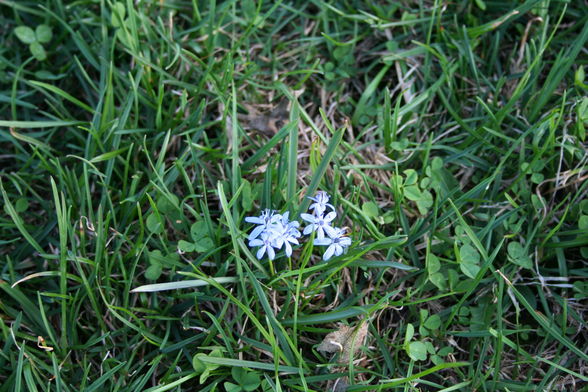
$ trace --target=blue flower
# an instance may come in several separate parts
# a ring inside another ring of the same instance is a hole
[[[250,241],[259,237],[259,235],[268,230],[271,225],[277,221],[282,218],[282,216],[268,209],[264,209],[259,217],[246,217],[245,221],[249,223],[253,223],[259,225],[249,234],[248,239]]]
[[[298,238],[302,235],[298,229],[300,223],[296,221],[288,221],[289,212],[286,212],[278,222],[270,228],[273,235],[273,241],[272,243],[275,248],[280,249],[285,245],[285,253],[287,257],[291,257],[292,251],[291,244],[299,245]]]
[[[318,191],[314,197],[307,197],[311,200],[316,202],[310,205],[309,210],[314,210],[315,216],[319,216],[323,215],[326,210],[327,206],[334,210],[334,206],[328,203],[330,197],[327,192],[323,191]]]
[[[328,247],[323,255],[323,260],[327,261],[334,255],[339,256],[343,253],[345,249],[351,245],[351,239],[345,235],[345,229],[337,228],[333,228],[332,235],[330,233],[328,238],[324,238],[320,239],[318,238],[314,240],[313,244],[321,246],[328,246]]]
[[[260,246],[256,254],[257,260],[261,260],[266,252],[270,260],[273,260],[275,257],[275,252],[273,248],[272,241],[273,239],[270,233],[266,232],[262,232],[260,238],[253,239],[249,243],[250,247]]]
[[[272,261],[275,257],[275,251],[285,247],[285,253],[289,258],[292,253],[292,244],[299,245],[298,239],[301,235],[298,229],[299,222],[289,220],[289,211],[282,215],[266,208],[259,217],[248,217],[244,220],[249,223],[253,223],[257,225],[252,231],[248,237],[250,247],[260,247],[257,252],[256,257],[260,260],[266,253]]]
[[[303,234],[307,235],[314,231],[317,233],[317,238],[321,239],[325,237],[325,232],[330,236],[335,233],[333,227],[331,227],[330,222],[336,218],[336,212],[332,211],[325,216],[320,215],[316,216],[304,213],[300,215],[302,219],[310,223],[309,225],[304,228]]]

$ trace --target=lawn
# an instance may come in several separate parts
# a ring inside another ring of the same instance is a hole
[[[587,77],[588,6],[581,0],[214,1],[181,0],[0,0],[0,392],[13,391],[230,391],[588,391],[588,116]]]

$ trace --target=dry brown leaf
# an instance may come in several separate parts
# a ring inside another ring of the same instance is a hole
[[[46,345],[46,341],[42,336],[38,336],[37,341],[37,346],[42,349],[43,349],[46,351],[53,351],[53,348],[49,346]]]
[[[332,332],[327,335],[316,349],[319,351],[331,353],[344,352],[344,345],[349,339],[353,332],[353,328],[346,325],[341,324],[338,330]]]
[[[368,322],[362,321],[358,326],[352,327],[341,324],[339,329],[328,334],[319,345],[316,350],[329,353],[340,353],[339,362],[345,363],[349,362],[350,358],[353,358],[359,349],[365,342],[368,331]]]

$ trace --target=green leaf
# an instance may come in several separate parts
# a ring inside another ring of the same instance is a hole
[[[223,355],[221,349],[215,349],[208,355],[203,353],[199,353],[194,356],[192,362],[193,367],[196,373],[201,375],[200,380],[200,384],[204,383],[210,374],[210,372],[218,368],[220,365],[212,363],[206,362],[203,359],[214,357],[218,358],[222,358]]]
[[[241,386],[234,384],[230,382],[226,382],[223,384],[226,392],[241,392],[242,390]]]
[[[211,370],[210,368],[206,367],[205,369],[200,376],[199,380],[200,384],[204,384],[209,376],[210,376]]]
[[[35,78],[39,79],[48,80],[59,80],[63,79],[66,75],[62,73],[63,74],[54,74],[46,70],[40,70],[35,72]]]
[[[252,208],[254,200],[253,196],[252,191],[251,183],[245,179],[242,180],[243,185],[243,189],[241,195],[241,205],[244,211],[250,211]]]
[[[464,244],[460,249],[460,256],[461,262],[463,262],[475,264],[479,263],[480,259],[480,256],[477,250],[472,246],[468,244]]]
[[[544,199],[540,198],[541,197],[535,194],[531,194],[531,203],[533,207],[537,210],[538,210],[542,209],[545,204],[544,203]],[[518,233],[519,229],[518,225],[519,225],[521,221],[520,220],[515,224],[511,224],[510,228],[509,229],[513,232]]]
[[[426,309],[420,309],[419,312],[420,320],[422,321],[426,320],[429,314],[428,310]]]
[[[203,237],[205,238],[201,238],[193,244],[194,246],[194,251],[202,253],[207,251],[214,247],[214,242],[208,237]]]
[[[427,359],[427,350],[426,346],[423,342],[417,341],[413,342],[412,341],[408,347],[407,352],[411,359],[415,360],[416,361],[423,361]]]
[[[20,121],[0,120],[0,127],[19,128],[38,128],[61,127],[72,126],[82,124],[82,122],[78,121],[49,121],[51,120],[43,121]]]
[[[430,341],[426,341],[425,344],[427,351],[430,354],[436,354],[436,352],[435,348],[431,342]]]
[[[410,185],[404,187],[404,194],[406,198],[412,201],[416,201],[420,200],[423,196],[421,191],[420,190],[417,185]]]
[[[398,141],[394,141],[390,143],[390,146],[393,150],[398,151],[404,151],[408,147],[409,143],[408,139],[404,138],[403,138]]]
[[[465,275],[474,280],[476,276],[480,269],[479,263],[480,259],[480,255],[474,247],[469,244],[465,244],[460,248],[459,253],[460,269]]]
[[[162,270],[162,266],[159,264],[152,264],[146,269],[145,273],[145,277],[149,280],[156,280],[161,276]]]
[[[124,46],[129,47],[129,39],[127,31],[126,33],[123,29],[120,29],[116,30],[116,36],[118,39]]]
[[[508,244],[507,251],[509,256],[509,260],[518,265],[524,268],[531,269],[532,267],[532,261],[530,257],[526,254],[525,250],[521,244],[517,242],[511,242]]]
[[[152,213],[147,217],[146,224],[148,230],[152,233],[158,234],[162,232],[163,230],[163,226],[160,220],[157,215]]]
[[[442,169],[444,164],[443,159],[439,157],[434,157],[431,162],[431,168],[436,171]]]
[[[375,218],[379,216],[380,214],[378,205],[374,202],[369,201],[369,202],[364,203],[362,206],[362,210],[365,215],[370,218]]]
[[[584,84],[585,74],[584,67],[581,65],[579,65],[578,68],[575,73],[575,84],[578,86],[582,87],[587,86]]]
[[[89,161],[89,162],[94,163],[106,161],[114,158],[120,155],[124,152],[128,150],[128,148],[122,148],[116,150],[107,152],[96,156],[90,160]],[[86,105],[81,102],[79,102],[83,105]],[[91,107],[90,110],[92,110]]]
[[[257,369],[282,372],[286,373],[299,374],[301,369],[293,366],[280,365],[276,365],[272,363],[260,362],[245,360],[241,360],[229,358],[218,357],[212,356],[214,355],[207,356],[203,354],[198,354],[199,357],[203,362],[213,364],[219,366],[246,367],[250,368]]]
[[[20,198],[16,200],[14,208],[15,208],[16,212],[21,213],[27,210],[29,205],[29,203],[27,199],[23,197]]]
[[[579,229],[584,230],[588,230],[588,217],[587,215],[583,215],[579,217],[578,225]]]
[[[39,81],[35,81],[31,80],[29,83],[37,87],[44,88],[42,89],[48,90],[71,102],[85,110],[91,113],[94,113],[94,109],[63,90],[53,85]],[[93,161],[99,157],[96,157],[91,160]]]
[[[419,334],[423,337],[428,337],[430,334],[429,330],[427,328],[426,329],[422,323],[419,327]]]
[[[255,391],[261,385],[261,381],[259,376],[257,373],[253,372],[250,372],[246,373],[245,377],[241,385],[244,390],[248,392]]]
[[[198,221],[191,225],[190,231],[192,239],[196,242],[201,239],[205,237],[208,237],[209,233],[208,231],[208,227],[205,221]]]
[[[193,357],[192,364],[194,369],[197,374],[202,374],[206,369],[206,364],[199,359],[198,356],[203,354],[198,354]]]
[[[483,11],[487,10],[486,9],[486,5],[483,0],[475,0],[477,6]]]
[[[35,32],[36,40],[41,43],[47,43],[51,41],[52,37],[52,30],[50,26],[43,24],[37,26]]]
[[[443,274],[439,272],[435,272],[435,273],[429,275],[429,279],[435,286],[441,290],[446,290],[447,288],[446,280]]]
[[[477,274],[480,270],[480,266],[476,264],[474,264],[467,262],[464,262],[460,263],[460,268],[463,273],[467,276],[472,279],[476,279],[475,278]]]
[[[433,198],[432,194],[427,190],[422,191],[422,198],[416,201],[417,207],[422,215],[425,215],[428,211],[428,210],[433,204]]]
[[[427,329],[432,330],[436,330],[440,327],[441,323],[441,319],[438,315],[434,314],[435,315],[431,315],[425,322],[424,325]]]
[[[182,251],[183,252],[193,252],[195,249],[195,244],[188,242],[184,240],[180,240],[178,243],[178,249]]]
[[[36,42],[32,42],[29,46],[30,51],[33,56],[39,61],[43,61],[47,58],[46,53],[43,47],[40,43]]]
[[[405,335],[405,339],[404,344],[407,345],[410,341],[414,335],[414,326],[410,323],[408,323],[406,329]]]
[[[418,181],[418,176],[417,172],[413,169],[408,169],[404,171],[404,174],[406,178],[405,182],[405,186],[416,185]]]
[[[231,372],[233,378],[240,386],[244,391],[254,391],[260,386],[261,382],[260,375],[256,372],[250,371],[244,368],[240,367],[232,367]]]
[[[525,254],[524,249],[520,243],[516,242],[510,242],[507,247],[508,253],[511,257],[515,258],[519,258],[524,256]]]
[[[111,24],[115,27],[120,27],[122,24],[126,14],[126,10],[124,4],[120,2],[118,2],[113,5],[111,20]]]
[[[231,370],[231,374],[233,378],[237,383],[242,384],[243,381],[242,381],[247,372],[248,371],[244,368],[240,367],[233,367]]]
[[[28,44],[34,43],[36,39],[35,37],[35,33],[30,27],[26,26],[19,26],[14,29],[14,32],[19,40],[23,43]]]
[[[439,365],[445,362],[444,361],[440,356],[435,354],[436,355],[431,355],[431,358],[430,358],[433,364],[438,365]]]
[[[169,197],[162,196],[158,199],[157,204],[158,211],[166,215],[173,215],[178,213],[179,207],[179,198],[175,195],[172,194],[167,196]]]
[[[531,175],[531,181],[536,184],[537,184],[541,183],[544,179],[544,175],[542,173],[538,173],[536,172]]]
[[[357,266],[367,268],[391,268],[398,269],[406,271],[414,271],[419,270],[419,268],[398,262],[383,260],[375,260],[361,259],[357,259],[348,264],[348,266]]]
[[[439,271],[441,267],[438,257],[431,253],[431,254],[428,255],[427,264],[427,271],[429,275],[431,275]]]

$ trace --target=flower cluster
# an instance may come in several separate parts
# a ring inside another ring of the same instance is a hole
[[[282,214],[266,209],[261,214],[259,217],[246,217],[245,221],[249,223],[253,223],[257,225],[253,230],[248,237],[250,247],[259,247],[256,256],[260,260],[266,252],[271,261],[275,258],[275,249],[279,250],[284,246],[286,255],[290,257],[292,253],[292,244],[299,245],[298,238],[302,235],[298,229],[299,222],[289,220],[289,212]]]
[[[298,245],[301,234],[298,229],[300,225],[296,220],[289,221],[289,212],[280,214],[272,210],[266,209],[257,217],[246,217],[245,221],[256,225],[248,237],[250,247],[259,247],[256,254],[257,259],[262,259],[266,253],[271,261],[275,258],[276,250],[284,249],[287,257],[291,257],[292,251],[292,245]],[[304,213],[300,217],[309,224],[303,230],[303,235],[309,235],[313,232],[317,232],[313,244],[321,246],[328,246],[323,255],[323,260],[329,260],[333,255],[340,256],[351,243],[351,239],[345,235],[345,229],[332,226],[333,221],[337,215],[334,206],[329,203],[330,196],[325,191],[318,191],[315,197],[309,197],[313,202],[308,209],[312,214]]]
[[[328,246],[323,255],[323,260],[328,260],[334,255],[339,256],[343,253],[345,249],[351,245],[351,239],[345,235],[346,229],[332,226],[331,223],[337,216],[334,206],[329,203],[330,196],[325,191],[319,191],[315,197],[309,197],[314,203],[308,208],[314,213],[310,214],[301,214],[301,218],[310,224],[304,228],[304,235],[316,232],[316,237],[313,243],[320,246]],[[332,209],[327,214],[327,208]]]

